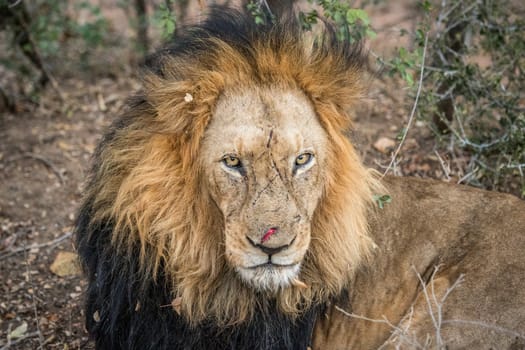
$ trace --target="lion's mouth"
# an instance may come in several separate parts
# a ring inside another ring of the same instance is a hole
[[[277,264],[273,263],[270,261],[269,261],[265,263],[247,267],[245,268],[250,269],[266,269],[285,268],[290,268],[294,267],[299,264],[298,263],[282,264]]]

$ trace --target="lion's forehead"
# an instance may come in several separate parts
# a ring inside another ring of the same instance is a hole
[[[325,146],[326,135],[309,100],[301,91],[267,89],[238,89],[225,92],[218,101],[216,108],[206,132],[204,139],[204,147],[216,153],[236,153],[242,155],[250,155],[256,157],[258,152],[264,152],[266,148],[275,147],[278,152],[291,155],[309,148],[321,148]]]

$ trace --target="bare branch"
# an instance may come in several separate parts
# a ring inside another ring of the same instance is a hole
[[[19,248],[15,249],[8,253],[1,255],[0,256],[0,260],[2,260],[9,257],[19,253],[34,249],[39,249],[41,248],[53,246],[58,244],[64,240],[72,236],[73,232],[70,231],[59,237],[51,241],[43,243],[37,244],[32,244],[32,245]]]
[[[33,153],[27,152],[29,153],[24,153],[23,155],[14,157],[9,159],[8,162],[12,162],[20,159],[27,158],[31,158],[40,161],[54,173],[60,181],[61,185],[65,183],[65,180],[63,176],[59,170],[49,161],[41,156]]]
[[[421,349],[425,348],[415,339],[409,338],[407,334],[407,329],[403,329],[399,327],[392,324],[384,315],[382,319],[374,319],[348,312],[336,305],[335,309],[342,313],[346,316],[353,318],[367,321],[375,323],[379,323],[388,325],[391,328],[405,341],[410,344]]]
[[[396,161],[396,159],[404,143],[409,130],[412,125],[420,95],[422,89],[424,72],[425,68],[425,61],[428,43],[428,38],[429,34],[427,30],[425,35],[425,39],[424,43],[422,59],[421,65],[420,74],[416,96],[407,126],[404,131],[400,143],[395,151],[389,164],[382,176],[383,177],[387,175],[392,166]]]

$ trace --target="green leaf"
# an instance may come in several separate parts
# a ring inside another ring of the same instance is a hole
[[[390,203],[392,202],[392,198],[390,195],[386,194],[384,195],[375,195],[373,196],[374,200],[377,204],[379,208],[379,209],[383,209],[385,205],[385,204]]]
[[[343,18],[341,13],[340,12],[336,12],[333,16],[335,22],[337,23],[341,23]]]
[[[424,0],[423,2],[422,0],[421,6],[424,11],[424,12],[429,13],[432,9],[432,5],[430,1],[428,0]]]
[[[351,23],[350,24],[354,23],[358,20],[360,20],[364,25],[368,25],[370,22],[368,15],[364,10],[360,9],[349,9],[346,13],[346,17],[347,23]]]
[[[401,60],[405,60],[407,57],[408,56],[408,52],[406,48],[402,47],[401,46],[398,50],[398,54]]]
[[[396,136],[396,140],[401,141],[405,135],[406,131],[407,131],[405,127],[401,128],[401,129]]]
[[[410,87],[414,86],[415,83],[413,78],[412,74],[411,74],[405,70],[402,75],[403,75],[403,78],[407,83]]]
[[[164,34],[165,36],[169,36],[174,33],[175,28],[175,24],[173,20],[166,20],[165,25],[165,30]]]
[[[366,28],[366,36],[370,39],[375,39],[377,37],[377,33],[374,31],[368,28],[367,30]]]

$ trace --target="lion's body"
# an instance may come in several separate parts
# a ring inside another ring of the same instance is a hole
[[[383,185],[362,164],[346,134],[351,124],[349,111],[362,93],[360,78],[362,59],[360,48],[338,40],[328,25],[323,41],[307,44],[296,21],[289,19],[276,25],[256,26],[251,19],[234,12],[216,11],[207,21],[149,60],[144,91],[137,95],[100,144],[77,223],[78,250],[89,280],[86,311],[87,327],[99,349],[303,349],[311,345],[318,349],[370,349],[384,344],[436,336],[455,346],[473,346],[478,339],[498,347],[519,346],[524,330],[524,289],[520,278],[525,274],[524,203],[512,197],[431,182],[391,179]],[[432,288],[437,299],[464,273],[464,282],[450,292],[444,306],[442,325],[434,335],[417,275]],[[361,320],[345,314],[345,310],[369,319],[384,317],[395,326],[408,328],[407,334],[401,334],[385,323]],[[374,207],[373,194],[389,192],[394,200],[380,211]],[[493,337],[482,323],[501,330]],[[408,319],[410,306],[414,305],[413,317]],[[441,268],[431,275],[435,265]]]
[[[371,264],[359,271],[349,290],[349,298],[338,306],[354,316],[349,316],[334,307],[329,310],[326,318],[320,318],[316,331],[315,349],[374,349],[379,348],[394,349],[397,344],[401,349],[438,348],[437,334],[441,336],[442,346],[451,349],[525,349],[525,202],[512,196],[434,181],[409,178],[387,178],[385,185],[392,198],[392,203],[386,204],[384,209],[377,211],[376,219],[372,219],[370,233],[377,245]],[[426,286],[426,298],[419,276]],[[429,306],[433,311],[435,322],[430,317]],[[450,289],[448,296],[443,300],[446,289]],[[438,313],[438,305],[443,308]]]

